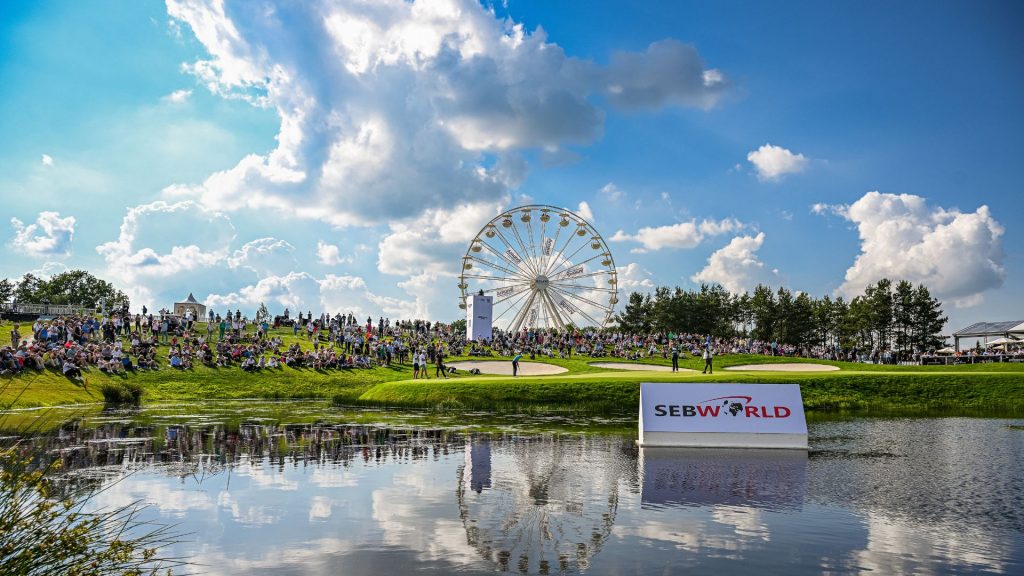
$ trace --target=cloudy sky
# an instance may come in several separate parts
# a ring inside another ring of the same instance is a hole
[[[953,330],[971,321],[1023,318],[1024,242],[1019,165],[1024,146],[1024,5],[1014,1],[960,2],[587,2],[439,0],[200,0],[68,2],[6,1],[0,11],[0,181],[5,216],[0,277],[84,267],[129,292],[135,306],[164,307],[190,293],[218,309],[268,307],[449,320],[459,317],[455,275],[470,239],[501,209],[533,202],[567,207],[590,219],[609,241],[626,291],[717,282],[736,291],[764,282],[810,293],[850,296],[882,276],[925,283],[946,302]]]

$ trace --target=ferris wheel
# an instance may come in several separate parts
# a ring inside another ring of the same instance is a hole
[[[603,327],[611,320],[618,300],[617,275],[613,257],[603,238],[591,224],[571,210],[544,205],[528,205],[506,210],[484,226],[471,242],[462,260],[459,287],[461,291],[460,308],[467,309],[467,298],[479,293],[493,296],[493,325],[513,332],[523,328],[559,328],[588,326]]]

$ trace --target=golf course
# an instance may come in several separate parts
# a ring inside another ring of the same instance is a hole
[[[436,378],[434,366],[430,366],[429,379],[412,379],[412,365],[394,363],[387,367],[322,370],[283,367],[247,372],[237,367],[209,367],[198,364],[188,369],[172,369],[161,354],[162,367],[157,370],[137,370],[122,374],[107,374],[94,369],[85,372],[80,380],[64,377],[58,370],[28,371],[0,377],[0,407],[13,409],[104,402],[103,388],[134,386],[142,391],[141,403],[214,399],[328,399],[339,405],[413,408],[451,411],[466,410],[552,412],[572,411],[599,414],[620,414],[636,411],[640,382],[799,383],[808,412],[849,412],[863,415],[902,414],[1024,414],[1024,364],[1002,363],[950,366],[894,366],[727,353],[716,358],[714,374],[702,374],[703,361],[696,357],[681,357],[679,373],[669,371],[670,361],[659,357],[626,363],[622,358],[575,356],[570,359],[523,357],[521,376],[486,374],[508,371],[512,358],[449,356],[445,362],[457,370],[446,378]],[[308,350],[312,344],[286,328],[270,332],[288,345],[296,343]],[[484,366],[479,376],[457,366]],[[547,375],[530,375],[536,372],[558,372]]]

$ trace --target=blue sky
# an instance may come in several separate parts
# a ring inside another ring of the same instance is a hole
[[[84,267],[126,289],[138,306],[165,307],[190,292],[218,309],[297,308],[401,317],[456,318],[458,260],[477,230],[501,209],[532,202],[564,206],[587,216],[609,241],[626,291],[713,281],[740,290],[762,281],[816,294],[853,294],[881,276],[924,282],[945,301],[953,330],[972,321],[1024,318],[1018,289],[1024,279],[1018,162],[1024,143],[1024,41],[1018,33],[1024,14],[1019,2],[637,2],[543,2],[400,1],[291,3],[177,1],[112,3],[12,2],[0,9],[0,178],[6,217],[0,277]]]

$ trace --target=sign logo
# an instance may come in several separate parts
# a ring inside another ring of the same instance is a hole
[[[642,383],[640,403],[640,441],[642,445],[661,444],[665,445],[775,447],[806,448],[807,428],[799,386],[795,384],[696,384]]]
[[[518,265],[522,263],[522,260],[515,251],[510,248],[506,250],[505,254],[510,260],[514,262]]]
[[[792,410],[788,406],[771,405],[754,405],[752,396],[737,395],[735,396],[723,396],[702,401],[692,405],[667,405],[663,404],[655,405],[654,410],[655,416],[686,417],[718,417],[775,418],[789,418],[792,414]]]

